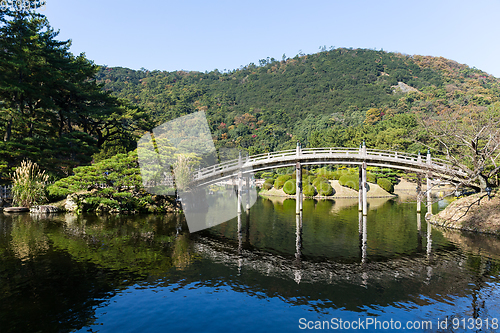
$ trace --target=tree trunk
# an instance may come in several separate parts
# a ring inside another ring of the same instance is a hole
[[[9,121],[8,119],[6,131],[4,137],[4,141],[10,141],[13,119],[12,115],[11,114]]]
[[[98,136],[97,147],[100,148],[102,146],[105,140],[105,138],[104,138],[100,129],[96,128],[97,138]]]
[[[29,126],[29,130],[28,137],[32,138],[33,136],[33,131],[34,125],[33,121],[30,121]]]
[[[484,192],[487,187],[491,187],[488,181],[487,177],[481,174],[479,174],[478,179],[480,184],[480,188],[481,192]]]
[[[59,132],[58,130],[59,138],[63,137],[62,136],[62,135],[64,124],[64,118],[62,112],[63,111],[59,111],[58,113],[60,118],[59,125]]]

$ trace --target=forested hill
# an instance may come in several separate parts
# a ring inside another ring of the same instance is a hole
[[[135,149],[139,138],[147,131],[162,123],[199,110],[206,111],[216,147],[236,148],[252,154],[294,148],[298,140],[306,147],[325,146],[356,147],[365,139],[368,147],[413,152],[430,147],[435,155],[444,154],[463,157],[462,141],[451,146],[426,129],[462,122],[464,134],[478,124],[492,125],[491,118],[500,119],[500,81],[484,72],[443,58],[412,56],[373,50],[339,48],[308,55],[301,54],[289,59],[284,55],[281,61],[267,58],[230,72],[213,71],[204,73],[181,71],[169,72],[100,67],[82,54],[75,56],[69,51],[71,42],[57,40],[58,32],[52,28],[44,15],[34,12],[0,10],[0,131],[0,183],[10,182],[10,175],[23,160],[33,160],[54,179],[72,174],[75,167],[97,162]],[[496,142],[489,133],[480,129],[480,135],[490,135],[484,139],[472,131],[472,137],[461,135],[473,150],[471,166],[478,173],[484,165],[475,163],[490,158],[485,149],[476,149],[485,141],[487,145]],[[443,133],[440,127],[432,133]]]
[[[281,60],[261,59],[258,65],[252,64],[230,72],[213,71],[204,73],[180,71],[172,72],[153,71],[103,67],[97,74],[97,80],[104,84],[104,88],[119,97],[125,98],[136,104],[152,115],[157,124],[199,110],[206,110],[209,117],[209,122],[217,146],[236,147],[247,150],[252,154],[273,150],[293,147],[298,139],[309,146],[326,145],[356,146],[364,137],[371,146],[412,151],[422,148],[408,138],[408,131],[418,126],[413,114],[436,114],[448,109],[488,106],[498,101],[500,97],[500,81],[484,72],[440,57],[412,56],[375,50],[339,48],[310,55],[303,55]]]

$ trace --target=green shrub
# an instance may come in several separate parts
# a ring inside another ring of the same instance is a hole
[[[268,190],[272,189],[273,188],[273,184],[269,183],[267,183],[265,182],[262,187],[263,189]]]
[[[335,172],[328,170],[325,168],[320,168],[319,170],[318,168],[316,174],[319,176],[321,176],[329,180],[331,180],[335,179]]]
[[[305,185],[303,188],[303,195],[307,197],[311,197],[316,195],[316,190],[314,186],[312,185]]]
[[[262,179],[266,179],[273,178],[273,175],[275,175],[271,172],[262,172],[262,174],[260,175]]]
[[[274,182],[274,187],[277,189],[281,189],[286,181],[292,178],[291,175],[280,175]]]
[[[340,185],[348,187],[353,189],[357,191],[359,191],[359,176],[350,174],[352,175],[347,174],[340,177],[339,180]]]
[[[309,176],[310,172],[308,170],[304,169],[302,169],[301,172],[302,172],[301,174],[302,178],[305,178]],[[295,179],[296,179],[296,171],[293,171],[293,173],[291,175],[292,178]]]
[[[367,182],[373,183],[377,183],[377,178],[376,174],[369,172],[367,172]]]
[[[332,179],[337,180],[339,179],[341,175],[339,171],[337,170],[338,171],[333,171],[332,174]]]
[[[325,177],[325,178],[330,180],[334,179],[334,172],[326,169],[327,168],[320,168],[316,170],[316,175]]]
[[[323,167],[324,168],[318,168],[313,170],[313,173],[317,175],[317,176],[320,175],[324,175],[326,173],[327,169]]]
[[[394,192],[394,188],[393,184],[389,179],[383,178],[379,178],[377,181],[377,183],[381,188],[390,193],[392,193]]]
[[[312,184],[312,183],[316,177],[314,175],[310,175],[306,177],[308,178],[306,179],[308,184]]]
[[[283,190],[286,194],[291,195],[295,195],[296,193],[296,181],[292,179],[288,180],[287,180],[283,186]]]
[[[274,180],[273,178],[269,178],[265,180],[264,183],[270,184],[272,185],[274,184]]]
[[[327,182],[327,179],[326,178],[322,176],[319,176],[317,177],[313,180],[312,185],[313,185],[317,188],[319,188],[319,184],[323,182]]]
[[[332,187],[329,182],[321,182],[319,186],[318,193],[322,196],[329,196],[334,194],[334,191]]]

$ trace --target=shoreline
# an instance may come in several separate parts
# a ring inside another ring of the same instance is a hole
[[[484,193],[477,193],[472,195],[456,200],[451,203],[443,210],[437,214],[431,216],[429,222],[436,226],[443,227],[447,229],[500,236],[500,209],[498,208],[500,204],[500,196],[496,193],[492,195],[491,199]]]

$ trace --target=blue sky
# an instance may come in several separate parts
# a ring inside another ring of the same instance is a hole
[[[45,14],[54,28],[60,30],[59,40],[71,39],[73,43],[71,51],[75,53],[85,52],[88,58],[100,65],[119,66],[137,69],[143,67],[150,70],[193,70],[204,71],[232,69],[269,57],[281,59],[282,55],[293,57],[301,51],[306,54],[318,52],[320,46],[365,48],[421,55],[441,56],[478,68],[500,78],[500,29],[499,24],[500,0],[452,1],[427,0],[411,1],[359,1],[355,0],[305,1],[237,1],[187,0],[183,1],[73,0],[47,0]]]

